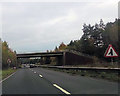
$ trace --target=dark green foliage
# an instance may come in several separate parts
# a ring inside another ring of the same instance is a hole
[[[81,40],[70,41],[70,42],[67,47],[67,49],[72,50],[74,50],[87,54],[98,57],[98,58],[103,59],[109,61],[110,61],[109,57],[107,60],[104,56],[104,54],[109,44],[110,44],[114,45],[112,46],[116,49],[117,53],[119,48],[118,47],[119,42],[118,44],[118,38],[120,38],[120,33],[118,36],[118,30],[120,30],[120,20],[118,19],[114,20],[116,21],[112,23],[113,22],[108,22],[107,24],[103,24],[105,23],[101,20],[103,19],[101,19],[99,24],[96,24],[92,26],[90,24],[88,25],[84,24],[83,27],[83,34],[81,38],[79,39]]]
[[[58,49],[56,45],[55,50],[56,53],[59,49]]]

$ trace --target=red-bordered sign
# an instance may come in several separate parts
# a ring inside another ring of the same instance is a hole
[[[11,63],[11,60],[9,59],[7,59],[7,63]]]
[[[104,56],[107,57],[118,57],[118,54],[115,50],[111,44],[110,43],[106,51]]]

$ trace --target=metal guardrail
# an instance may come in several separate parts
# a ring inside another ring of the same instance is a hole
[[[98,67],[74,67],[60,66],[40,66],[40,67],[53,68],[61,69],[72,70],[91,70],[104,71],[114,71],[117,72],[115,71],[120,72],[120,68],[112,68]]]

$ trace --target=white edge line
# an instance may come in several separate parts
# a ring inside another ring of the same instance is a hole
[[[13,73],[4,79],[0,81],[0,83],[1,83],[15,74],[17,72],[15,72]]]
[[[66,94],[70,95],[70,93],[65,90],[57,85],[58,84],[53,84],[53,86],[54,86]]]

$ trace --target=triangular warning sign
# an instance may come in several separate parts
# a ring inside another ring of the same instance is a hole
[[[105,53],[105,57],[118,57],[118,54],[117,53],[111,44],[110,44],[107,49]]]

